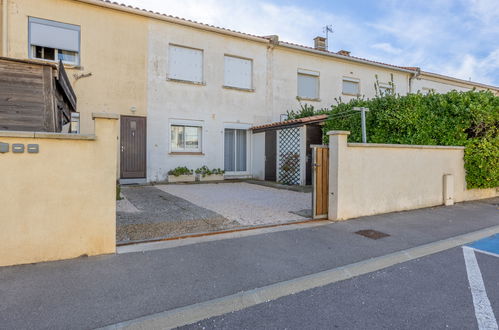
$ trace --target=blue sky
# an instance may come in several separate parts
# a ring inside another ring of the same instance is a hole
[[[124,3],[173,15],[257,35],[278,34],[281,40],[312,46],[314,36],[323,35],[323,25],[332,24],[334,32],[329,39],[329,50],[336,51],[343,49],[351,51],[351,55],[403,66],[420,66],[423,70],[499,86],[499,0],[335,0],[326,1],[312,0],[308,1],[256,0],[120,0]]]

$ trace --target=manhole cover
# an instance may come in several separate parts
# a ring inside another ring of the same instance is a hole
[[[377,240],[378,239],[390,236],[391,235],[382,232],[370,229],[366,230],[360,230],[354,233],[361,235],[368,238]]]

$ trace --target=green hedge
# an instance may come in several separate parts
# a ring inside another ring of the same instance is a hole
[[[379,96],[373,99],[354,99],[347,103],[337,100],[337,104],[327,109],[316,110],[311,106],[303,105],[299,111],[288,112],[289,118],[297,118],[319,113],[326,113],[330,115],[323,129],[324,133],[331,130],[347,130],[351,132],[349,142],[361,142],[361,134],[360,113],[351,109],[356,106],[368,107],[370,111],[366,113],[367,141],[371,143],[408,144],[423,145],[446,145],[465,146],[465,163],[467,188],[490,188],[499,186],[499,98],[488,91],[477,91],[461,92],[453,91],[446,94],[410,94],[406,96],[392,95]],[[327,135],[324,135],[324,142],[327,142]]]

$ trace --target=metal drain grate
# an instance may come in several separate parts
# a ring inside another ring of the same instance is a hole
[[[354,233],[371,239],[377,240],[385,237],[389,237],[391,235],[382,232],[370,229],[366,229],[368,230],[360,230]]]

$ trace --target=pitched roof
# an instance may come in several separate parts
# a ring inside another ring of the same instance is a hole
[[[415,73],[420,69],[416,67],[397,66],[396,65],[380,62],[358,57],[350,55],[344,55],[337,52],[333,52],[326,50],[320,50],[313,47],[307,46],[302,45],[289,42],[279,41],[279,45],[287,46],[291,46],[294,48],[301,48],[304,50],[312,51],[318,53],[324,53],[324,54],[348,60],[359,62],[365,62],[376,65],[394,68],[399,70],[408,71]]]
[[[81,2],[106,7],[117,10],[127,11],[138,15],[142,15],[179,24],[192,26],[204,29],[208,29],[217,32],[268,43],[272,40],[272,36],[259,36],[242,32],[221,27],[179,17],[149,10],[108,0],[75,0]],[[349,55],[348,56],[328,51],[318,50],[312,47],[281,41],[277,41],[279,45],[291,47],[296,49],[318,53],[352,61],[393,68],[399,70],[412,72],[416,72],[410,68],[374,61]]]
[[[229,34],[261,41],[266,43],[269,40],[261,36],[254,35],[238,31],[216,26],[187,19],[167,14],[132,6],[117,2],[108,0],[74,0],[81,2],[98,6],[101,6],[117,10],[130,12],[136,14],[164,20],[174,23],[198,27],[216,31],[216,32]]]
[[[326,114],[320,114],[322,115],[317,115],[306,117],[278,122],[263,125],[255,126],[250,129],[255,130],[261,130],[272,129],[270,128],[276,129],[281,127],[292,126],[299,126],[305,124],[317,123],[325,121],[328,117],[328,115]]]

